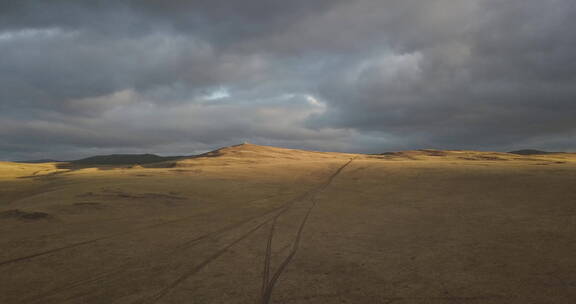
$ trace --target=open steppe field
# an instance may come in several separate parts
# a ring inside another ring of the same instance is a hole
[[[256,303],[419,303],[547,304],[576,302],[576,155],[568,154],[525,156],[502,153],[427,150],[369,155],[311,152],[241,144],[197,157],[139,166],[83,166],[64,163],[28,164],[0,162],[0,304],[100,303]]]

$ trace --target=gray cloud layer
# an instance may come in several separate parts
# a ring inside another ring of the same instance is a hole
[[[424,147],[503,150],[527,147],[564,150],[576,149],[576,61],[575,2],[570,0],[537,1],[533,0],[427,0],[287,1],[265,0],[235,1],[90,1],[72,0],[46,1],[0,1],[0,159],[72,158],[99,153],[127,152],[194,153],[246,140],[257,143],[327,150],[370,152]]]

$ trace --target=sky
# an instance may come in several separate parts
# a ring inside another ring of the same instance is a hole
[[[0,160],[71,159],[100,154],[125,153],[156,153],[162,155],[189,155],[243,142],[313,150],[373,153],[421,148],[507,151],[528,148],[561,151],[576,151],[576,0],[248,0],[236,1],[212,0],[112,0],[0,0]]]

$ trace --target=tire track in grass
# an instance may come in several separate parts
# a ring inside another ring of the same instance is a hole
[[[259,229],[274,219],[272,218],[260,224],[253,228],[249,231],[233,241],[199,264],[192,268],[188,271],[181,275],[175,280],[156,294],[147,300],[135,302],[140,303],[152,304],[156,303],[171,292],[174,289],[190,277],[200,271],[213,261],[215,260],[224,254],[232,247],[243,240],[247,238]]]
[[[54,248],[49,250],[43,251],[28,255],[23,256],[16,258],[5,260],[0,262],[0,267],[11,264],[32,259],[38,257],[51,254],[69,249],[71,249],[101,241],[115,238],[136,233],[163,226],[183,222],[191,219],[197,216],[197,215],[180,218],[155,224],[140,228],[117,233],[104,236],[98,238],[92,239],[70,244],[65,246]],[[261,199],[253,200],[247,203],[271,198],[280,196],[282,195],[275,195],[277,196],[268,197]]]
[[[308,191],[295,199],[289,201],[275,210],[280,210],[275,216],[265,221],[224,247],[213,255],[188,271],[179,277],[152,297],[142,301],[138,301],[135,303],[148,304],[155,304],[167,295],[173,290],[190,277],[200,271],[210,263],[228,251],[232,247],[241,241],[247,238],[252,234],[265,225],[270,222],[275,223],[277,219],[291,208],[296,203],[305,200],[319,190],[317,188]]]
[[[264,292],[269,281],[270,269],[271,260],[272,252],[272,244],[275,226],[276,224],[276,218],[272,223],[270,229],[269,235],[268,237],[266,250],[264,262],[264,266],[262,284],[262,297],[264,296]]]
[[[291,250],[289,254],[285,259],[280,265],[270,280],[266,284],[264,289],[262,293],[262,303],[269,303],[272,293],[274,287],[277,281],[286,267],[291,261],[295,255],[298,249],[301,239],[304,227],[307,221],[312,210],[315,207],[316,203],[315,200],[308,210],[300,225],[294,242]]]
[[[272,277],[273,278],[269,278],[270,264],[269,250],[271,253],[271,247],[273,235],[273,230],[269,237],[266,251],[263,281],[262,297],[260,303],[267,304],[270,302],[273,290],[276,283],[285,269],[290,263],[297,252],[301,241],[304,229],[310,215],[316,204],[316,200],[314,200],[315,195],[325,190],[342,171],[353,162],[357,158],[352,158],[332,174],[325,183],[316,189],[307,199],[311,199],[312,203],[302,220],[295,237],[290,253],[282,262]]]
[[[248,237],[263,226],[271,221],[275,225],[277,218],[290,209],[295,203],[306,200],[313,196],[317,193],[324,190],[343,169],[352,162],[353,158],[329,177],[328,181],[296,198],[289,201],[283,205],[256,216],[254,216],[218,230],[193,239],[178,247],[176,251],[187,249],[201,243],[204,240],[224,233],[239,227],[245,224],[261,218],[280,210],[275,216],[258,225],[247,233],[234,241],[217,252],[209,258],[196,266],[163,289],[148,302],[140,302],[143,303],[156,303],[188,278],[201,270],[213,261],[225,253],[230,248]],[[99,241],[150,229],[166,225],[187,220],[191,217],[187,217],[157,224],[146,227],[74,244],[35,254],[3,262],[0,263],[0,266],[11,263],[32,258],[83,245]],[[40,300],[57,294],[70,288],[75,288],[84,285],[97,282],[120,273],[123,269],[130,268],[127,265],[120,270],[102,274],[95,277],[74,282],[65,286],[56,288],[35,298],[32,303],[41,303]],[[268,239],[270,243],[269,249],[270,253],[265,264],[268,269],[266,272],[268,277],[263,280],[263,285],[269,286],[270,282],[274,285],[283,270],[287,265],[295,254],[294,248],[290,255],[290,260],[284,262],[281,270],[276,272],[271,281],[269,280],[272,238],[273,238],[273,229]],[[302,231],[309,215],[312,210],[313,205],[308,211],[305,218],[300,227],[298,235],[295,242],[299,244],[301,237]],[[285,194],[249,201],[252,202],[285,195]],[[263,297],[265,292],[268,289],[263,289]],[[266,292],[271,294],[271,290]]]
[[[85,285],[101,281],[123,273],[128,270],[144,263],[142,258],[132,263],[126,264],[116,270],[99,274],[90,278],[72,282],[55,288],[44,293],[22,300],[22,303],[41,303],[46,300],[46,298],[68,291],[73,288],[77,288]],[[188,249],[200,244],[204,240],[218,236],[224,233],[249,223],[265,217],[283,208],[284,208],[294,200],[291,200],[283,205],[272,209],[263,213],[226,226],[219,230],[207,233],[192,240],[188,241],[182,245],[178,246],[175,250],[168,254],[172,254]],[[268,199],[275,197],[281,196],[286,194],[278,195],[250,201],[248,203]]]

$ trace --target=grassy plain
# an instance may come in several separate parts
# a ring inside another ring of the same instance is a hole
[[[504,153],[424,150],[370,155],[313,152],[249,145],[232,146],[198,157],[137,166],[97,166],[56,163],[38,164],[0,163],[0,303],[298,303],[503,303],[576,303],[576,154],[557,154],[523,156]]]

